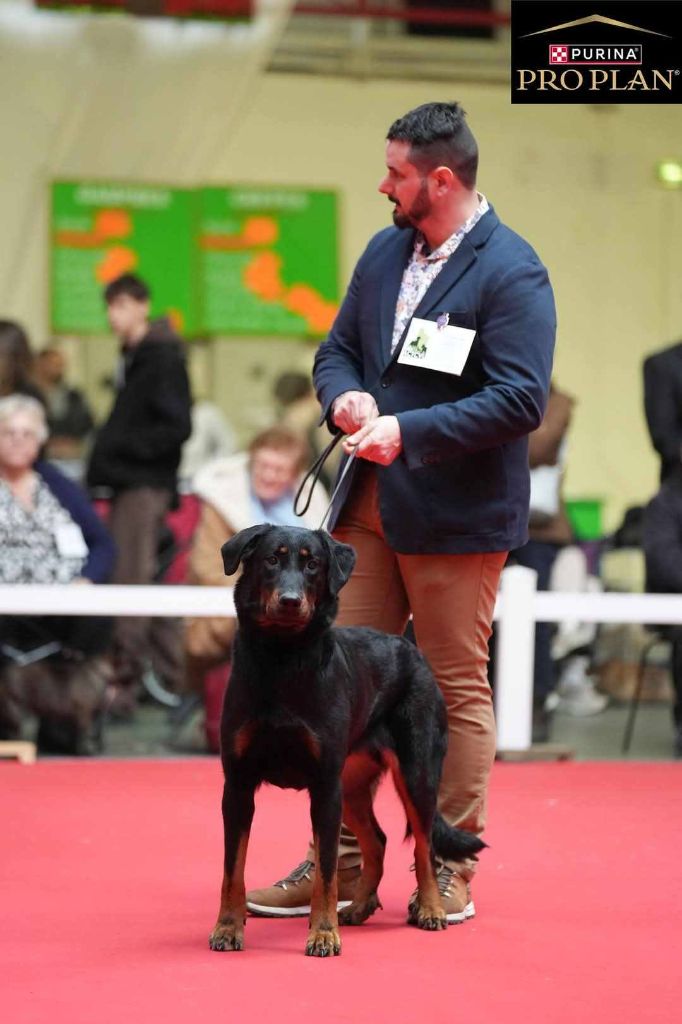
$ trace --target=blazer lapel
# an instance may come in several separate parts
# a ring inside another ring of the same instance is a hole
[[[429,287],[411,316],[420,318],[434,310],[443,297],[467,271],[477,258],[476,250],[484,245],[500,222],[492,206],[488,210],[469,233],[463,238],[458,247]],[[414,243],[414,231],[404,232],[407,237],[401,249],[387,267],[382,280],[381,305],[381,341],[385,367],[395,362],[400,354],[411,318],[392,355],[390,350],[396,306],[403,272]]]
[[[452,256],[446,261],[445,265],[427,290],[417,306],[413,315],[420,318],[435,308],[441,299],[455,284],[463,275],[477,258],[475,250],[465,235]]]
[[[467,271],[477,258],[476,250],[485,244],[500,222],[491,206],[469,233],[465,235],[458,247],[429,287],[413,313],[413,317],[421,318],[435,310],[443,297]],[[407,331],[407,326],[390,359],[390,363],[394,362],[400,354]]]
[[[380,309],[380,328],[382,356],[382,361],[384,365],[390,360],[392,336],[395,318],[396,307],[404,270],[414,245],[415,232],[411,230],[404,230],[398,237],[396,248],[386,261],[386,266],[382,275]]]

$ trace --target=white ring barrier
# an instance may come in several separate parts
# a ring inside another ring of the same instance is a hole
[[[234,617],[233,588],[177,585],[172,586],[110,585],[71,584],[67,585],[15,584],[0,586],[0,614],[123,616],[140,617],[210,617],[219,616]]]
[[[504,569],[494,617],[498,622],[497,651],[495,661],[495,700],[499,750],[522,751],[531,747],[534,644],[535,622],[553,622],[572,620],[584,622],[682,624],[682,595],[665,594],[537,591],[537,575],[534,570],[519,565]]]
[[[531,745],[534,639],[535,623],[539,621],[555,622],[570,619],[586,622],[682,624],[682,595],[587,592],[576,593],[536,591],[537,575],[533,570],[518,565],[504,569],[495,612],[498,628],[495,668],[495,699],[499,750],[526,751]],[[233,589],[224,587],[88,585],[17,585],[0,585],[0,614],[196,617],[235,616]]]

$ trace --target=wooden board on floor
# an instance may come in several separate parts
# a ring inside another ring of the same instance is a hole
[[[574,750],[566,744],[556,743],[538,743],[525,750],[513,750],[509,751],[497,750],[496,759],[508,762],[566,761],[574,758]]]
[[[36,747],[35,743],[27,741],[0,741],[0,758],[13,758],[18,760],[23,764],[33,764],[36,760]]]

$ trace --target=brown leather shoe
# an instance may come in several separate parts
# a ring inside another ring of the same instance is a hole
[[[310,915],[315,864],[307,859],[283,879],[266,888],[251,890],[247,893],[246,902],[248,911],[255,916],[276,917],[301,917]],[[362,872],[360,866],[344,868],[338,869],[338,911],[349,905],[353,899],[357,880]]]
[[[475,908],[471,896],[471,885],[455,871],[443,864],[437,873],[437,877],[442,904],[447,916],[448,924],[458,924],[463,923],[475,916]]]
[[[471,896],[470,884],[455,871],[444,865],[437,870],[437,880],[443,908],[446,912],[448,924],[461,924],[475,916],[475,908]],[[416,890],[410,900],[408,907],[408,921],[410,916],[410,909],[417,896]]]

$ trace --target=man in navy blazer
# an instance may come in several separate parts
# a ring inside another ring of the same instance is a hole
[[[394,122],[387,136],[387,172],[378,189],[394,204],[393,225],[374,236],[360,259],[331,332],[317,353],[313,379],[329,427],[345,432],[344,451],[357,455],[331,511],[330,527],[335,537],[357,549],[357,568],[341,594],[339,625],[365,625],[402,635],[411,613],[417,642],[427,657],[447,702],[450,743],[439,793],[439,810],[450,823],[480,834],[484,828],[487,783],[495,752],[494,714],[487,674],[488,645],[499,578],[509,550],[526,543],[529,499],[528,434],[541,424],[549,390],[556,323],[553,295],[547,272],[530,245],[503,224],[476,187],[478,148],[459,104],[428,103]],[[315,857],[310,850],[306,861],[279,884],[249,893],[247,906],[255,913],[286,916],[308,912]],[[463,368],[438,365],[420,351],[420,360],[405,358],[406,341],[413,318],[438,324],[453,352],[463,337],[451,327],[476,332]],[[441,863],[438,883],[450,924],[475,916],[470,886],[475,863]],[[339,905],[351,900],[361,859],[353,836],[343,829],[340,848]]]

